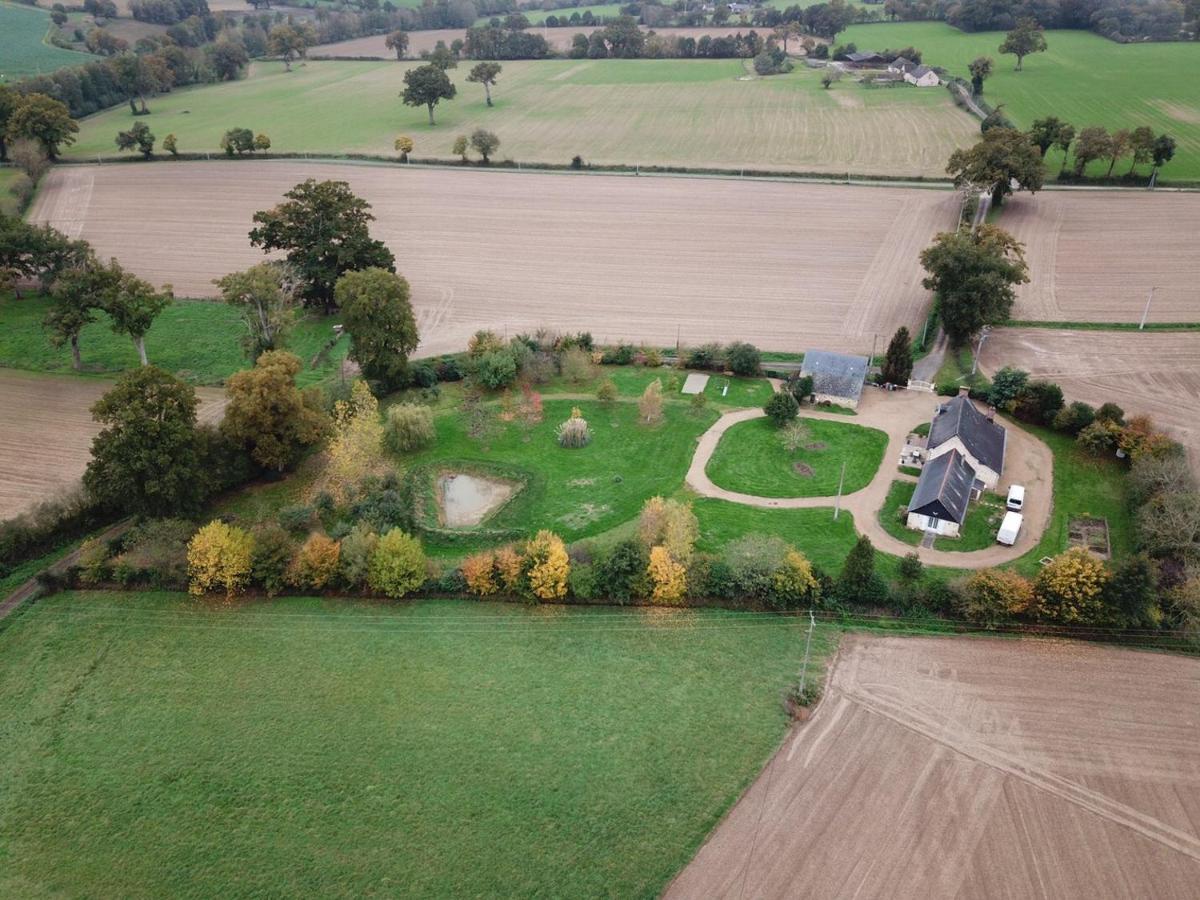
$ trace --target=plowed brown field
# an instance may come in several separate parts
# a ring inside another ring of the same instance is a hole
[[[667,898],[1057,898],[1192,898],[1200,881],[1200,721],[1194,711],[1200,684],[1200,660],[1061,642],[851,636],[844,641],[827,696],[813,719],[794,734],[666,892]]]
[[[1195,237],[1200,231],[1200,195],[1188,193],[1145,193],[1102,191],[1044,191],[1035,195],[1019,194],[1008,202],[999,223],[1025,243],[1031,282],[1019,289],[1013,319],[1066,322],[1139,322],[1152,287],[1155,291],[1148,322],[1200,322],[1200,255],[1196,254]]]
[[[811,347],[863,352],[881,350],[898,325],[919,329],[929,304],[917,256],[936,232],[952,226],[957,212],[957,195],[946,191],[709,179],[608,177],[419,169],[263,161],[58,168],[47,178],[30,217],[91,241],[101,256],[115,256],[144,278],[173,284],[179,296],[212,295],[212,279],[263,259],[247,240],[253,212],[277,204],[284,191],[308,177],[344,179],[374,206],[374,233],[388,244],[411,285],[425,354],[462,350],[471,334],[482,327],[513,334],[543,326],[561,330],[590,330],[599,341],[626,339],[668,345],[742,339],[767,349],[799,351]]]
[[[981,366],[989,375],[1004,365],[1012,365],[1060,384],[1068,401],[1080,400],[1097,406],[1105,402],[1117,402],[1129,415],[1146,414],[1189,449],[1192,465],[1200,474],[1200,332],[1128,332],[1078,331],[1034,328],[1030,329],[998,329],[987,338],[981,358]]]
[[[0,369],[0,495],[0,520],[11,518],[42,501],[50,499],[77,484],[89,461],[92,441],[101,429],[92,419],[89,408],[113,385],[110,381],[73,377],[57,377]],[[224,392],[211,388],[197,388],[201,403],[197,418],[206,422],[218,422],[225,405]]]

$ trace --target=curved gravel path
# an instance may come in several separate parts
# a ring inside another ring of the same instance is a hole
[[[1016,544],[1011,547],[997,544],[982,550],[963,552],[922,548],[900,541],[885,531],[878,519],[892,481],[911,481],[896,469],[907,435],[922,422],[928,422],[940,398],[930,394],[905,391],[888,392],[868,386],[864,391],[856,417],[804,408],[803,417],[875,427],[888,434],[888,445],[880,468],[866,488],[842,496],[841,508],[851,513],[858,532],[867,535],[877,549],[897,556],[915,552],[925,564],[962,568],[984,568],[1013,561],[1036,546],[1048,523],[1051,509],[1053,458],[1048,446],[1009,422],[1005,470],[997,491],[1006,494],[1009,484],[1023,484],[1027,489],[1024,527]],[[733,425],[765,416],[762,410],[754,408],[727,412],[701,436],[686,478],[687,485],[699,495],[755,507],[789,509],[834,507],[834,497],[772,498],[743,494],[721,488],[711,482],[705,470],[723,434]]]

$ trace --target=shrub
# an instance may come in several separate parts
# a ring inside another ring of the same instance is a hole
[[[594,567],[595,577],[595,592],[597,596],[620,603],[626,602],[639,593],[639,588],[648,565],[648,558],[644,546],[636,541],[626,540],[615,545],[609,552],[598,559]]]
[[[255,529],[253,551],[251,560],[253,580],[264,588],[268,596],[273,596],[279,593],[285,585],[289,566],[296,552],[295,542],[286,530],[275,523],[265,523]]]
[[[802,376],[798,375],[789,379],[787,383],[787,387],[789,391],[796,400],[798,404],[802,404],[810,399],[813,394],[813,377],[809,375]]]
[[[571,563],[568,579],[568,584],[570,595],[581,600],[593,600],[596,596],[597,577],[594,564],[587,562]]]
[[[436,369],[431,365],[427,363],[419,363],[411,366],[409,373],[409,383],[414,386],[425,389],[432,388],[438,384],[438,377]]]
[[[331,583],[338,573],[340,554],[340,543],[322,534],[313,532],[299,550],[289,567],[286,577],[287,582],[296,588],[320,590]]]
[[[425,582],[426,568],[425,555],[418,540],[398,528],[394,528],[379,539],[370,561],[368,581],[371,587],[393,599],[400,598],[420,587]]]
[[[1095,410],[1088,404],[1076,401],[1060,410],[1054,417],[1053,426],[1056,430],[1064,431],[1074,436],[1078,435],[1082,430],[1092,424],[1095,418]]]
[[[794,396],[788,391],[774,392],[762,409],[777,427],[781,427],[798,416],[799,412],[799,406]]]
[[[642,365],[648,368],[657,368],[662,366],[662,353],[658,348],[652,347],[644,347],[641,354],[642,360]]]
[[[495,560],[495,554],[491,551],[483,551],[467,557],[461,565],[461,571],[463,575],[469,592],[478,596],[489,596],[498,592],[500,586],[498,583]]]
[[[923,577],[924,571],[924,566],[916,552],[911,552],[902,557],[898,565],[898,576],[903,582],[912,583],[919,581]],[[905,520],[907,517],[907,508],[905,508]]]
[[[726,362],[729,370],[736,375],[745,376],[753,376],[759,374],[761,366],[761,354],[757,347],[745,342],[733,342],[726,349]]]
[[[85,584],[96,584],[104,581],[111,577],[111,570],[109,563],[111,554],[107,543],[94,538],[89,538],[81,544],[78,557],[79,577],[80,581]]]
[[[473,366],[473,376],[480,385],[490,390],[498,390],[512,384],[516,379],[518,367],[511,350],[504,349],[485,353],[476,359]]]
[[[686,568],[672,557],[669,551],[663,546],[656,546],[650,549],[647,573],[651,584],[651,600],[655,603],[665,605],[680,605],[686,594],[687,587]]]
[[[410,483],[401,484],[395,473],[389,473],[381,479],[367,477],[357,487],[358,498],[349,508],[350,517],[355,521],[365,523],[378,533],[385,533],[395,527],[411,531],[413,520],[413,513]]]
[[[1112,423],[1118,425],[1124,425],[1125,421],[1125,414],[1123,409],[1118,404],[1107,402],[1100,406],[1095,415],[1095,421]]]
[[[876,572],[874,560],[875,550],[869,538],[865,535],[861,535],[848,555],[836,585],[836,591],[839,599],[846,602],[855,602],[867,605],[883,603],[887,597],[887,588]]]
[[[656,379],[647,385],[638,403],[640,420],[645,424],[649,425],[656,424],[663,419],[663,392],[661,380]]]
[[[598,386],[596,394],[597,398],[601,403],[610,404],[616,401],[618,397],[618,389],[616,384],[610,379],[606,379]]]
[[[448,356],[442,358],[436,363],[435,368],[436,375],[439,382],[454,382],[461,381],[464,377],[463,372],[458,360],[454,357]]]
[[[566,596],[570,567],[569,558],[562,539],[550,531],[542,530],[526,546],[526,562],[528,583],[533,596],[542,600],[560,599]]]
[[[510,546],[505,546],[495,551],[495,568],[501,584],[506,592],[515,596],[521,596],[525,591],[524,562],[520,553],[514,548]]]
[[[189,590],[192,594],[201,595],[218,588],[223,589],[229,599],[245,588],[250,579],[252,571],[253,537],[243,530],[216,520],[199,530],[188,544],[187,558],[190,581]]]
[[[774,599],[777,605],[787,608],[795,608],[803,604],[814,604],[819,598],[820,587],[810,562],[803,554],[794,549],[788,549],[774,574]]]
[[[367,584],[371,562],[379,542],[379,536],[365,523],[359,522],[341,541],[339,559],[339,575],[341,583],[351,589],[360,588]]]
[[[695,413],[699,413],[706,407],[707,401],[705,394],[701,392],[691,395],[689,402],[691,410]]]
[[[489,353],[502,351],[506,349],[504,342],[495,332],[488,330],[479,330],[468,340],[467,356],[472,359],[477,359]]]
[[[581,417],[580,412],[577,408],[572,411],[572,417],[560,424],[556,431],[556,437],[559,445],[564,448],[575,449],[587,446],[591,440],[591,434],[587,421]]]
[[[336,402],[333,414],[332,436],[329,445],[329,464],[327,469],[331,490],[340,497],[345,497],[351,486],[358,483],[368,474],[382,465],[383,426],[378,414],[378,402],[364,381],[358,380],[353,383],[350,400]]]
[[[385,444],[392,452],[401,454],[415,451],[430,445],[436,437],[433,412],[430,408],[416,404],[404,403],[390,407],[386,412],[383,430],[383,439]]]
[[[1027,612],[1031,606],[1034,598],[1032,584],[1017,573],[1008,570],[984,569],[976,572],[966,579],[961,590],[957,592],[955,607],[958,613],[969,622],[991,628]]]
[[[118,580],[125,582],[132,578],[143,578],[160,587],[177,586],[186,583],[188,576],[187,547],[197,528],[192,522],[180,519],[155,519],[144,521],[133,528],[125,535],[123,552],[113,561]]]
[[[995,373],[988,394],[988,402],[999,409],[1007,409],[1009,404],[1016,399],[1028,382],[1029,374],[1022,370],[1006,366]]]
[[[722,557],[728,568],[728,597],[769,605],[776,605],[776,575],[789,548],[783,540],[777,537],[760,534],[749,534],[730,543],[723,550]]]
[[[601,360],[602,364],[611,365],[626,366],[632,364],[636,351],[632,344],[620,344],[604,351]]]
[[[1012,411],[1017,418],[1034,424],[1049,425],[1053,423],[1058,412],[1063,408],[1064,402],[1061,388],[1056,384],[1043,380],[1030,382],[1020,391],[1012,404]]]
[[[638,534],[644,546],[664,545],[672,557],[685,565],[691,561],[699,531],[698,521],[690,505],[673,499],[665,500],[659,495],[646,500],[639,515]]]
[[[1034,587],[1039,615],[1045,620],[1066,624],[1081,623],[1090,625],[1103,619],[1103,593],[1109,574],[1102,561],[1090,555],[1085,549],[1076,547],[1065,551],[1040,569]]]
[[[567,381],[577,384],[591,380],[594,375],[590,352],[578,347],[572,347],[564,352],[560,359],[560,367],[562,375]]]
[[[720,368],[723,362],[723,353],[720,343],[708,343],[701,346],[685,350],[683,354],[684,368],[710,370]]]
[[[1103,420],[1097,420],[1081,430],[1077,436],[1076,441],[1080,448],[1093,455],[1104,455],[1112,452],[1115,448],[1119,431],[1119,427],[1110,422]]]

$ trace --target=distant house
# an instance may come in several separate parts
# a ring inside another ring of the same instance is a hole
[[[977,488],[976,472],[964,455],[955,449],[951,449],[925,464],[908,507],[906,527],[914,530],[931,531],[942,536],[958,536],[974,492]]]
[[[940,85],[940,79],[936,72],[928,66],[921,65],[903,73],[904,80],[909,83],[921,87],[928,87]]]
[[[904,57],[898,57],[888,64],[888,72],[902,75],[917,68],[918,64]]]
[[[810,350],[805,352],[800,375],[813,377],[813,392],[816,402],[825,402],[857,409],[869,367],[868,357],[817,350]]]
[[[855,67],[866,66],[876,66],[884,64],[886,61],[882,55],[874,51],[858,51],[842,55],[839,59]]]
[[[1003,471],[1007,439],[1006,429],[976,407],[963,387],[958,396],[941,406],[932,421],[928,438],[928,458],[930,462],[945,454],[955,451],[962,455],[975,471],[975,476],[987,490],[995,488]]]
[[[748,13],[753,10],[751,4],[746,4],[735,2],[727,3],[727,7],[731,13],[736,14]]]

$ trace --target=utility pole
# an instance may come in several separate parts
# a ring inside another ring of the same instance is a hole
[[[1139,330],[1143,330],[1145,326],[1156,288],[1152,286],[1149,292],[1149,294],[1139,326]]]
[[[990,331],[990,326],[986,325],[982,327],[980,337],[975,354],[971,374],[972,377],[977,373],[979,358],[985,341]]]
[[[835,505],[834,520],[836,521],[838,518],[840,510],[840,499],[842,492],[844,482],[844,478],[846,466],[846,461],[843,460],[836,499],[835,500]]]
[[[810,656],[811,640],[813,632],[815,628],[815,617],[811,609],[809,611],[810,623],[806,639],[806,643],[799,684],[799,696],[803,701],[806,684],[806,674]]]

